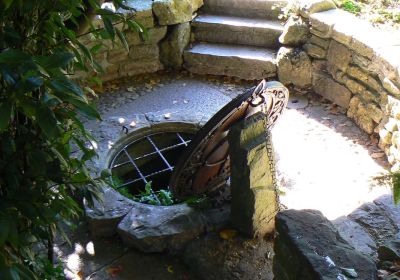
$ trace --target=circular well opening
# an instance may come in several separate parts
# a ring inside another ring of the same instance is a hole
[[[149,127],[135,131],[129,134],[115,150],[111,157],[109,166],[115,186],[119,192],[131,198],[137,196],[146,191],[145,188],[150,182],[152,191],[169,190],[168,183],[173,170],[180,157],[194,136],[198,129],[194,124],[182,123],[162,123],[154,127]]]

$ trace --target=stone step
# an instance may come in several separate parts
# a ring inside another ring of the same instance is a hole
[[[281,8],[287,5],[288,0],[204,0],[204,5],[202,9],[204,12],[209,13],[237,16],[249,17],[274,19],[278,19],[279,14],[281,14]]]
[[[278,21],[274,20],[237,17],[221,15],[217,15],[203,14],[205,15],[200,15],[193,20],[192,25],[196,41],[199,41],[216,43],[239,44],[244,45],[259,46],[271,48],[276,48],[280,45],[278,39],[282,32],[284,26]]]
[[[271,50],[265,48],[250,46],[244,46],[224,44],[204,43],[196,43],[191,49],[184,51],[184,66],[188,71],[199,74],[208,74],[232,76],[249,80],[276,77],[275,53]]]

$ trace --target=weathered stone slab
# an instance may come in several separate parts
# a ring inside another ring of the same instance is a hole
[[[192,22],[193,34],[196,41],[213,43],[236,44],[242,45],[257,46],[274,49],[279,46],[279,41],[278,39],[282,32],[283,27],[279,21],[274,21],[265,19],[253,18],[245,18],[220,15],[206,15],[198,15]]]
[[[378,92],[380,92],[382,88],[382,87],[379,81],[373,77],[368,73],[364,71],[360,68],[355,66],[350,66],[347,72],[347,74],[350,76],[362,82],[374,90]]]
[[[400,98],[400,88],[392,81],[389,78],[385,77],[382,82],[383,87],[390,93],[395,96],[395,97]]]
[[[229,150],[231,161],[231,220],[233,225],[242,232],[250,236],[262,237],[273,232],[274,228],[274,218],[279,208],[276,186],[274,181],[275,175],[274,163],[271,150],[272,149],[270,136],[266,140],[265,129],[267,121],[265,115],[261,113],[256,114],[243,120],[231,128],[228,135],[228,139],[230,146]]]
[[[299,9],[300,15],[306,18],[310,17],[312,14],[329,10],[334,9],[336,9],[336,6],[334,2],[330,0],[302,0],[299,5]]]
[[[356,65],[362,69],[363,70],[369,72],[373,72],[372,68],[373,62],[369,59],[363,56],[359,55],[355,53],[352,54],[353,59],[352,63]]]
[[[199,43],[192,48],[184,52],[184,67],[191,72],[199,74],[208,74],[232,76],[251,80],[272,77],[276,76],[276,66],[274,62],[274,54],[267,49],[255,47],[226,45],[220,44],[207,44]]]
[[[330,44],[330,40],[328,39],[321,38],[317,36],[313,35],[309,38],[308,42],[311,44],[316,45],[326,50],[329,46]]]
[[[346,81],[346,85],[347,87],[352,93],[356,94],[360,94],[364,91],[366,90],[365,87],[356,81],[352,79],[349,79]]]
[[[371,234],[378,243],[382,243],[383,241],[388,240],[397,234],[399,230],[392,219],[380,207],[373,203],[365,203],[359,208],[352,212],[348,217],[361,225]]]
[[[185,204],[181,204],[169,206],[156,206],[139,203],[134,203],[134,205],[129,213],[118,225],[118,233],[126,244],[134,247],[144,252],[161,252],[167,249],[174,250],[178,250],[202,233],[205,227],[205,222],[200,212],[192,208]]]
[[[148,35],[148,39],[146,40],[140,36],[140,34],[136,32],[127,32],[126,37],[127,41],[130,46],[134,45],[147,44],[156,44],[163,39],[166,35],[167,31],[167,28],[168,27],[165,26],[161,27],[149,28],[147,31]]]
[[[350,91],[345,87],[341,85],[333,80],[327,75],[322,73],[316,73],[315,71],[313,78],[313,83],[314,91],[318,94],[335,103],[342,107],[347,109],[349,106],[350,99],[352,95]]]
[[[353,247],[360,252],[366,255],[371,257],[376,260],[378,255],[376,254],[377,248],[376,242],[374,240],[369,234],[362,226],[346,217],[340,217],[332,222],[337,229],[341,237],[349,243]]]
[[[279,81],[286,85],[292,84],[296,87],[301,88],[305,88],[311,86],[312,82],[312,64],[310,59],[306,53],[300,49],[295,49],[291,48],[281,47],[278,52],[277,59],[277,63],[278,75]]]
[[[368,103],[366,107],[369,112],[369,115],[371,118],[375,123],[379,123],[381,120],[383,116],[383,113],[381,109],[376,105],[372,103]]]
[[[209,14],[221,14],[242,17],[257,18],[278,19],[281,12],[281,8],[283,8],[288,4],[287,0],[222,0],[204,0],[204,6],[202,10]]]
[[[333,65],[339,69],[343,71],[346,71],[350,62],[352,61],[352,54],[350,50],[344,45],[340,44],[333,40],[332,39],[328,50],[327,57],[328,63],[332,64]]]
[[[351,278],[366,279],[376,279],[376,267],[373,261],[353,248],[342,238],[341,238],[333,224],[329,221],[318,210],[287,210],[278,214],[276,218],[276,226],[278,235],[274,245],[275,254],[273,267],[275,280],[292,280],[305,279],[309,280],[332,279],[346,279]]]
[[[123,218],[131,209],[133,206],[133,201],[132,201],[118,193],[118,192],[110,188],[105,188],[103,196],[103,201],[95,201],[93,209],[86,207],[85,210],[86,215],[90,232],[93,237],[107,237],[111,236],[115,234],[119,223]]]
[[[378,251],[379,259],[382,261],[393,261],[391,262],[398,261],[400,258],[400,240],[398,239],[391,239],[393,240],[388,240],[384,242],[384,244],[379,247]]]
[[[308,43],[305,44],[303,48],[307,53],[309,55],[314,58],[321,59],[325,59],[327,52],[327,50],[319,46],[312,44],[308,42]]]
[[[313,71],[320,72],[326,72],[327,70],[328,64],[327,66],[327,61],[325,60],[318,60],[316,59],[312,61],[312,63]]]
[[[301,17],[291,16],[284,26],[284,30],[279,38],[279,42],[285,45],[287,45],[297,47],[302,45],[307,41],[309,34],[309,27],[307,24]]]
[[[161,63],[158,59],[153,59],[149,60],[145,59],[146,60],[135,60],[127,61],[119,66],[119,77],[133,76],[138,74],[156,72],[159,70],[163,69],[163,65]]]
[[[315,35],[322,38],[331,38],[333,31],[333,27],[341,16],[342,16],[344,12],[340,10],[334,9],[324,12],[315,13],[310,16],[310,23],[311,27],[310,32]]]
[[[375,204],[382,209],[397,226],[399,229],[400,225],[400,205],[395,205],[394,203],[394,199],[392,195],[384,195],[374,200]]]
[[[164,66],[173,68],[178,69],[182,67],[183,61],[183,52],[189,43],[190,39],[190,22],[180,24],[169,27],[170,31],[168,32],[168,36],[161,42],[160,47],[160,55],[161,61]]]
[[[133,60],[155,59],[159,59],[159,48],[157,44],[148,44],[144,45],[139,45],[131,47],[129,53],[129,57]]]
[[[203,5],[203,0],[153,0],[153,12],[156,17],[158,21],[159,25],[171,25],[191,21],[194,13]]]
[[[375,125],[366,106],[358,96],[354,96],[350,101],[349,108],[347,112],[347,116],[355,120],[355,121],[359,127],[369,134],[373,134],[375,127]]]

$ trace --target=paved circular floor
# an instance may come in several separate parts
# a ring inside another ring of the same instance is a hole
[[[347,217],[369,202],[379,199],[386,204],[392,204],[391,200],[387,198],[391,191],[386,187],[377,185],[372,179],[386,170],[387,166],[384,156],[378,148],[376,139],[371,139],[354,124],[340,109],[316,96],[291,96],[288,108],[272,131],[274,145],[277,156],[278,177],[281,194],[281,202],[286,208],[305,209],[318,209],[332,221],[341,221],[336,223],[343,231],[345,235],[352,230]],[[162,111],[176,112],[183,110],[210,116],[235,96],[254,84],[249,82],[237,81],[228,78],[202,77],[179,73],[162,73],[144,76],[116,83],[108,84],[97,102],[99,110],[105,120],[110,118],[139,113]],[[74,247],[63,243],[59,244],[58,252],[65,265],[69,279],[196,279],[193,275],[173,257],[162,255],[146,255],[123,247],[118,241],[102,240],[92,242],[87,233],[75,234]],[[96,136],[96,123],[89,124]],[[95,255],[89,254],[92,249],[101,253]],[[400,211],[391,207],[380,207],[394,211]],[[365,244],[361,242],[360,249]]]

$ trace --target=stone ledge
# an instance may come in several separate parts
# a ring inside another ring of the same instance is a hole
[[[279,213],[276,217],[276,227],[278,235],[274,245],[275,254],[273,267],[275,280],[301,280],[342,279],[355,278],[359,279],[372,280],[376,279],[376,267],[374,262],[351,247],[338,233],[333,224],[329,221],[317,210],[289,210]]]

